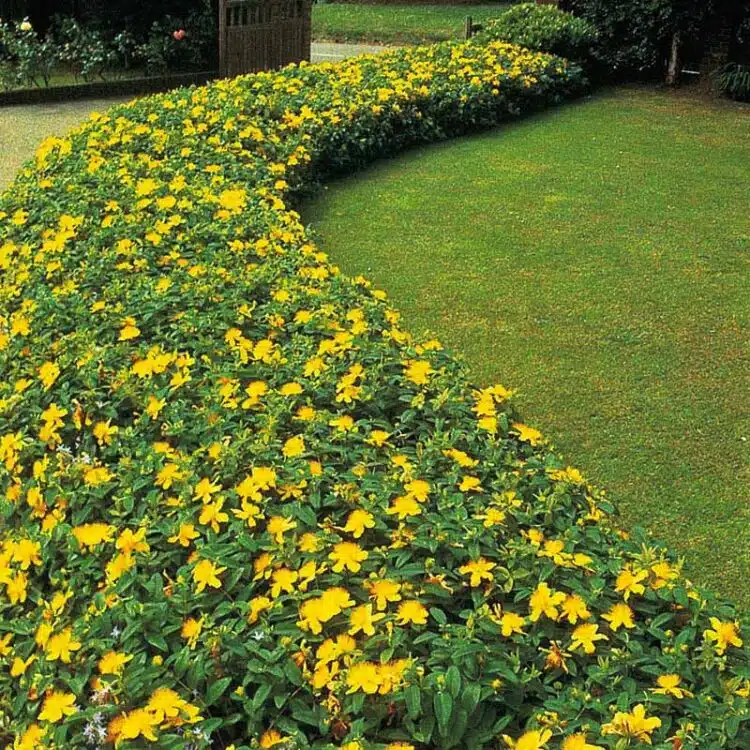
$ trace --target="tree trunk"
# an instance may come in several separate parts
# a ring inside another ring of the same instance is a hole
[[[681,41],[680,32],[675,32],[672,37],[670,55],[666,77],[666,85],[675,86],[679,84],[680,74],[680,55]]]

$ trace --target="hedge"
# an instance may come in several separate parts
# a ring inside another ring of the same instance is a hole
[[[70,137],[47,139],[0,203],[0,739],[10,747],[311,748],[513,748],[748,747],[750,676],[746,632],[733,611],[681,578],[679,562],[645,535],[618,530],[607,497],[559,459],[538,431],[520,422],[502,385],[474,390],[461,365],[436,341],[413,340],[381,292],[363,278],[346,279],[313,243],[292,203],[319,179],[407,146],[465,133],[582,92],[581,70],[563,60],[494,42],[440,45],[250,76],[133,102],[94,116]]]

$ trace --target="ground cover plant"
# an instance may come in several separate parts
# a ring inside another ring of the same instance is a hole
[[[563,60],[496,43],[437,46],[253,76],[139,101],[96,117],[71,137],[48,139],[2,201],[0,384],[0,733],[16,748],[91,746],[380,748],[505,746],[517,748],[746,747],[750,672],[745,633],[732,609],[686,583],[674,558],[643,536],[629,537],[612,524],[607,500],[551,452],[541,434],[519,420],[502,385],[473,390],[461,366],[434,340],[414,341],[380,292],[364,278],[346,278],[313,244],[289,203],[312,181],[414,143],[463,133],[581,92],[581,71]]]
[[[474,23],[483,24],[502,13],[511,3],[498,3],[489,5],[453,6],[448,5],[382,6],[366,4],[362,5],[347,3],[316,3],[313,7],[313,37],[318,40],[346,42],[363,42],[393,44],[417,44],[427,42],[462,39],[464,31],[466,15],[470,15]]]
[[[431,331],[455,351],[463,352],[475,382],[486,385],[498,380],[517,391],[519,407],[526,419],[553,437],[561,452],[616,497],[626,527],[645,524],[686,560],[687,576],[750,609],[750,518],[748,511],[750,411],[742,406],[750,363],[745,344],[750,317],[748,227],[743,190],[746,155],[750,146],[750,109],[691,95],[635,87],[600,92],[592,99],[480,137],[424,149],[329,186],[325,195],[305,205],[304,217],[319,235],[323,247],[348,275],[365,274],[386,290],[414,332]]]

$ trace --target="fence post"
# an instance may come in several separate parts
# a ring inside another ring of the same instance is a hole
[[[465,21],[464,36],[465,40],[469,40],[473,34],[473,30],[472,17],[467,15]]]

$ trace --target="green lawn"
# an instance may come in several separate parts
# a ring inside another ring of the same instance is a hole
[[[542,428],[566,457],[619,503],[626,526],[643,523],[686,558],[687,575],[750,608],[750,289],[750,220],[747,188],[750,163],[750,108],[643,89],[621,89],[474,137],[417,150],[330,186],[323,196],[305,205],[304,216],[317,228],[321,245],[348,274],[362,273],[387,290],[414,332],[431,330],[468,361],[477,384],[500,382],[519,391],[517,402],[527,422]]]
[[[475,23],[481,23],[502,13],[513,2],[499,2],[491,5],[466,5],[452,6],[440,5],[394,6],[318,3],[313,6],[313,39],[318,40],[349,42],[378,42],[390,44],[405,44],[438,41],[462,38],[466,16],[470,15]]]

